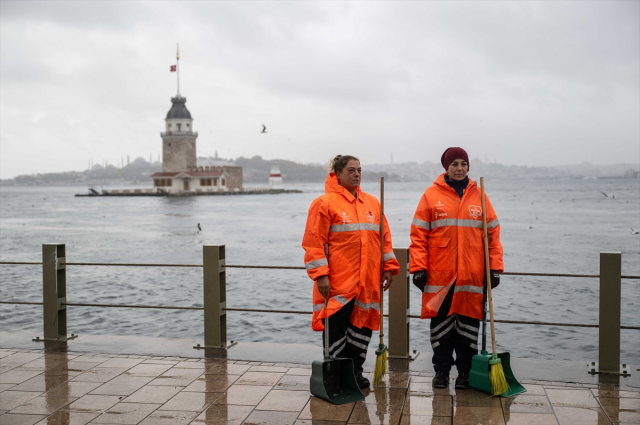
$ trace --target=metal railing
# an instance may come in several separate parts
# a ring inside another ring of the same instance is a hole
[[[189,310],[204,310],[204,345],[193,348],[227,348],[231,345],[227,340],[227,311],[242,312],[301,314],[312,314],[312,311],[263,309],[229,308],[226,304],[226,268],[304,270],[305,267],[289,266],[226,265],[225,245],[203,245],[203,264],[120,263],[66,262],[65,244],[43,244],[42,262],[20,262],[2,261],[0,265],[43,265],[43,302],[0,301],[0,304],[43,305],[44,338],[39,340],[50,340],[63,341],[77,336],[67,336],[67,323],[66,310],[68,306]],[[203,268],[203,307],[82,303],[71,303],[66,300],[66,266],[164,267]],[[599,324],[586,324],[507,320],[496,319],[495,323],[574,327],[599,328],[599,372],[616,373],[620,372],[620,330],[640,330],[639,326],[620,326],[621,279],[640,279],[640,276],[621,275],[621,252],[602,252],[600,256],[600,275],[574,274],[506,272],[502,275],[520,276],[591,278],[600,278],[600,309]],[[400,265],[399,273],[389,291],[389,313],[385,315],[389,320],[389,356],[393,358],[413,358],[409,343],[410,329],[409,319],[421,317],[409,314],[410,294],[409,252],[407,248],[394,248],[395,255]]]

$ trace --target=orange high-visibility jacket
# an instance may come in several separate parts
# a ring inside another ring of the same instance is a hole
[[[471,178],[462,198],[444,181],[444,173],[435,179],[433,186],[427,188],[420,200],[411,227],[410,264],[410,273],[426,269],[428,278],[422,297],[422,319],[435,317],[451,285],[455,283],[455,288],[451,308],[447,315],[454,313],[482,320],[483,312],[484,251],[481,192],[480,188]],[[489,239],[489,257],[491,270],[503,271],[503,249],[499,239],[500,225],[494,210],[485,193]]]
[[[380,293],[380,264],[381,258],[379,228],[380,224],[380,204],[376,198],[357,189],[357,198],[339,184],[335,173],[330,173],[325,183],[325,194],[314,200],[310,206],[302,246],[305,251],[304,261],[309,277],[314,280],[312,330],[321,331],[325,328],[320,320],[333,314],[355,297],[355,305],[350,320],[353,325],[359,328],[366,327],[376,331],[379,327]],[[384,229],[384,271],[392,270],[395,276],[400,268],[393,252],[390,232],[385,218]],[[317,288],[317,279],[326,275],[329,279],[331,288],[327,311],[325,312],[325,300]]]

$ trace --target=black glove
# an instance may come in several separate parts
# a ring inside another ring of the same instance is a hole
[[[425,285],[426,287],[427,281],[427,274],[425,270],[421,270],[416,272],[413,274],[413,283],[422,293],[424,290]]]
[[[493,289],[497,287],[500,283],[500,276],[498,272],[494,270],[490,270],[490,274],[491,288]]]

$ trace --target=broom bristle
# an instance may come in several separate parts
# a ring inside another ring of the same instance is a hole
[[[490,376],[489,376],[492,387],[492,395],[499,395],[505,393],[509,388],[504,372],[503,368],[501,363],[491,364]]]
[[[382,380],[383,375],[386,373],[387,356],[387,352],[385,349],[381,354],[377,355],[373,381],[375,385],[379,384]]]

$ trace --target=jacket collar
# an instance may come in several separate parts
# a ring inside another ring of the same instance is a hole
[[[445,178],[445,173],[443,173],[435,179],[434,184],[435,185],[439,186],[442,190],[449,191],[458,196],[454,189],[446,183]],[[471,191],[471,190],[476,188],[476,182],[469,177],[469,182],[467,187],[464,193],[465,195]]]
[[[325,194],[332,193],[342,194],[349,202],[353,202],[356,199],[360,200],[362,203],[362,196],[360,196],[362,192],[360,187],[357,187],[358,198],[354,198],[354,196],[347,190],[339,184],[337,177],[335,173],[330,173],[327,177],[325,184]]]

